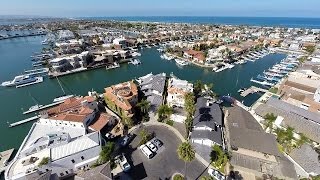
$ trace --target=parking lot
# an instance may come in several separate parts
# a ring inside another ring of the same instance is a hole
[[[155,156],[151,159],[149,159],[143,154],[139,148],[139,140],[140,142],[139,131],[142,129],[137,129],[132,133],[137,135],[132,141],[124,150],[126,156],[132,167],[132,169],[128,172],[133,179],[138,179],[159,180],[170,179],[173,174],[178,172],[183,174],[185,165],[184,161],[180,160],[177,155],[177,147],[181,142],[179,138],[171,131],[165,127],[161,126],[148,126],[143,128],[145,128],[157,138],[163,142],[163,146],[159,148],[156,152]],[[196,158],[195,160],[187,164],[187,179],[197,179],[204,175],[204,176],[208,175],[206,167],[199,162]]]

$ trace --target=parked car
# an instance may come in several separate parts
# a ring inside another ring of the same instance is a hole
[[[150,149],[145,145],[141,145],[140,148],[143,154],[149,159],[151,159],[153,156],[154,155]]]
[[[125,146],[129,144],[132,139],[133,136],[130,134],[126,134],[128,135],[124,136],[120,143],[120,145],[124,147]]]
[[[159,139],[154,139],[153,142],[159,149],[163,144]]]
[[[156,152],[157,151],[157,147],[151,142],[150,141],[146,143],[146,144],[151,151]]]
[[[216,170],[211,168],[208,169],[208,174],[213,177],[217,180],[225,180],[225,176],[223,174]]]
[[[111,139],[115,138],[115,136],[114,135],[110,133],[106,133],[105,137],[110,140]]]
[[[119,164],[121,168],[124,172],[128,172],[131,168],[131,167],[126,158],[124,154],[120,154],[122,155],[119,155],[115,157],[115,161]]]

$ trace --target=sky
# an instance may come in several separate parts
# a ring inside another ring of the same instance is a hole
[[[320,17],[320,0],[218,0],[135,0],[1,0],[0,11],[0,15],[19,15],[42,16],[65,17],[85,17],[130,16],[228,16],[265,17]]]

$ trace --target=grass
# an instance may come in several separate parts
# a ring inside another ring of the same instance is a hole
[[[273,87],[269,89],[269,92],[276,94],[277,94],[278,90],[278,88]]]

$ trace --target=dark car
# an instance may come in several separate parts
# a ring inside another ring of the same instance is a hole
[[[120,143],[120,145],[124,147],[125,146],[129,144],[132,139],[133,136],[130,134],[126,134],[128,135],[124,136]]]

